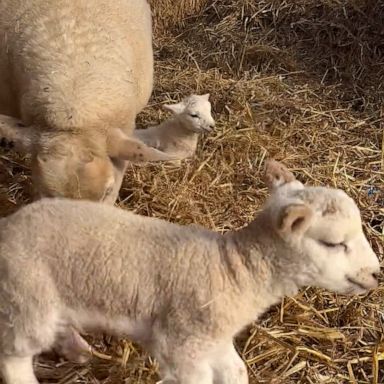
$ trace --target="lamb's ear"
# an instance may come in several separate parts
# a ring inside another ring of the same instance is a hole
[[[272,191],[277,188],[285,184],[296,180],[294,175],[281,163],[271,159],[266,161],[264,176],[264,180],[269,190]]]
[[[136,138],[126,136],[120,129],[113,129],[108,133],[107,146],[108,155],[113,158],[116,158],[133,162],[167,161],[172,160],[176,160],[176,158],[163,152],[149,146],[140,140]]]
[[[164,104],[163,107],[164,109],[169,111],[173,113],[174,114],[181,114],[185,109],[185,104],[184,102],[180,102],[176,104]]]
[[[279,232],[286,235],[293,234],[300,235],[306,232],[310,225],[313,217],[313,212],[310,207],[304,204],[292,204],[282,208],[280,212],[278,217],[277,228]]]
[[[31,153],[36,139],[36,130],[32,127],[28,127],[23,124],[19,119],[5,115],[0,115],[0,138],[3,141],[8,142],[12,147],[11,142],[18,151],[22,152]]]
[[[201,96],[201,97],[208,101],[210,96],[210,94],[208,93]]]

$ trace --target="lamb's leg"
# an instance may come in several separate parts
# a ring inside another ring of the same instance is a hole
[[[197,340],[187,341],[181,344],[177,341],[173,341],[169,338],[159,337],[163,339],[160,346],[159,344],[154,348],[150,348],[159,362],[161,375],[162,380],[158,383],[165,384],[213,384],[213,371],[207,358],[207,350],[211,347]]]
[[[0,370],[5,384],[39,384],[35,376],[33,371],[32,356],[19,357],[17,356],[2,356],[0,359]]]
[[[6,319],[0,317],[0,333],[2,337],[0,340],[0,372],[5,384],[39,384],[34,374],[32,360],[34,356],[50,349],[54,345],[55,337],[58,327],[57,312],[48,310],[42,313],[36,307],[31,310],[24,307],[21,313],[13,317],[11,322]]]
[[[173,356],[165,368],[163,365],[163,371],[167,372],[164,376],[163,380],[160,381],[161,384],[213,384],[213,373],[211,368],[206,360],[198,358],[193,359],[189,359],[188,356],[180,356],[186,352],[180,351],[178,357]]]
[[[69,327],[59,334],[57,338],[54,347],[55,351],[70,361],[77,363],[86,363],[91,357],[91,348],[87,341],[83,339],[77,331],[73,327]]]
[[[60,307],[58,298],[55,294],[55,288],[46,271],[41,264],[36,264],[33,269],[25,257],[25,267],[21,268],[18,273],[14,273],[16,264],[9,263],[12,274],[2,273],[3,280],[0,289],[0,371],[6,384],[36,384],[37,380],[33,372],[32,357],[52,348],[60,325]],[[12,256],[7,259],[12,260]]]
[[[248,376],[246,367],[244,363],[236,351],[232,343],[231,343],[226,346],[219,349],[213,356],[213,360],[212,367],[214,371],[214,384],[248,384]]]
[[[113,191],[104,199],[104,203],[113,205],[116,201],[119,195],[119,192],[122,184],[126,169],[128,165],[128,162],[123,160],[117,159],[111,159],[113,163],[114,166],[115,182],[113,189]]]

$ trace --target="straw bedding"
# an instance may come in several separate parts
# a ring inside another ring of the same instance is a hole
[[[264,159],[270,157],[283,161],[302,181],[316,185],[328,185],[342,188],[356,200],[362,211],[366,232],[376,252],[383,258],[384,184],[384,28],[384,1],[303,0],[291,1],[255,0],[186,1],[152,0],[155,22],[156,85],[150,104],[139,117],[138,126],[156,123],[167,117],[161,110],[161,103],[179,99],[187,94],[210,92],[217,124],[215,132],[202,138],[195,158],[175,165],[130,166],[121,193],[120,207],[140,213],[182,223],[197,223],[221,232],[246,225],[261,207],[267,192],[259,177]],[[297,297],[288,298],[265,314],[259,323],[251,326],[238,337],[235,344],[249,367],[250,383],[384,383],[383,300],[384,290],[382,286],[365,296],[348,298],[313,288],[304,289]],[[76,366],[51,354],[38,359],[36,367],[40,379],[47,382],[154,383],[157,379],[157,363],[128,340],[118,340],[100,335],[90,339],[101,354],[88,365]],[[29,200],[31,187],[28,161],[4,149],[1,153],[0,183],[1,215],[10,213]]]

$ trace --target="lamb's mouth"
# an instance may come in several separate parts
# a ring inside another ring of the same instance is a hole
[[[366,286],[360,282],[348,276],[346,276],[346,280],[350,283],[356,286],[365,291],[369,290],[370,288]]]

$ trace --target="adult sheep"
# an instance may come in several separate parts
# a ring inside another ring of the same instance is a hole
[[[2,0],[0,7],[0,135],[14,142],[17,148],[32,154],[32,176],[37,193],[41,196],[57,196],[114,202],[120,188],[127,161],[146,161],[167,160],[169,156],[131,137],[134,128],[136,115],[145,107],[151,94],[153,85],[153,60],[151,12],[146,0],[55,0]]]

